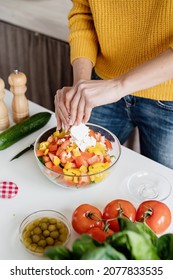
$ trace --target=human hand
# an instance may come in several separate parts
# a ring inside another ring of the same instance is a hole
[[[93,108],[99,106],[110,103],[118,101],[122,96],[120,92],[120,81],[115,79],[110,80],[81,80],[73,87],[67,92],[65,98],[65,109],[69,112],[68,119],[66,118],[67,116],[66,111],[61,110],[65,119],[65,124],[67,121],[69,125],[78,125],[82,122],[86,123],[89,119]],[[69,118],[70,115],[70,120]]]
[[[60,130],[62,126],[62,124],[67,131],[69,127],[69,116],[70,114],[66,107],[66,96],[67,92],[73,87],[64,87],[61,89],[57,90],[54,100],[55,108],[55,114],[57,122],[57,130]]]
[[[120,93],[120,84],[118,80],[113,79],[111,80],[80,80],[75,86],[71,87],[65,87],[60,90],[58,90],[55,96],[55,113],[57,121],[57,128],[58,130],[63,126],[67,131],[71,125],[78,125],[82,122],[86,123],[89,119],[93,108],[99,106],[110,103],[118,101],[122,97]]]

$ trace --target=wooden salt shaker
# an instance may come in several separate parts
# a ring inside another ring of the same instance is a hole
[[[29,104],[27,99],[25,95],[27,89],[26,85],[27,79],[25,74],[16,70],[14,70],[10,75],[9,74],[8,81],[10,85],[10,90],[13,94],[12,108],[13,114],[13,118],[14,122],[18,123],[27,118],[28,116],[29,118]]]
[[[5,129],[8,128],[10,123],[9,124],[8,110],[6,105],[3,99],[5,95],[5,90],[4,92],[5,86],[5,85],[4,81],[0,78],[0,131]]]

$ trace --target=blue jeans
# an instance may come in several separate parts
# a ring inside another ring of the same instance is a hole
[[[118,138],[121,144],[124,144],[135,127],[138,127],[140,140],[140,144],[141,154],[170,168],[173,169],[173,101],[160,101],[128,95],[117,102],[110,104],[102,106],[97,107],[93,109],[89,122],[97,124],[102,126],[108,129],[115,134]]]

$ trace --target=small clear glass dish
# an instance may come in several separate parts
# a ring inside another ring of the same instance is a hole
[[[160,174],[143,170],[135,173],[130,176],[128,180],[127,185],[129,191],[133,196],[135,198],[139,201],[141,201],[153,199],[161,201],[165,200],[170,194],[172,189],[172,187],[169,181],[165,177]]]
[[[19,231],[20,239],[26,250],[32,254],[39,256],[43,256],[46,251],[51,248],[57,246],[61,246],[61,245],[65,246],[68,242],[70,238],[71,232],[71,226],[68,220],[64,215],[59,212],[52,210],[40,210],[29,215],[23,220],[20,226]]]

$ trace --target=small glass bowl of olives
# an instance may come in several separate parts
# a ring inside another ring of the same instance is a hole
[[[19,229],[20,239],[22,243],[29,252],[35,255],[39,256],[43,256],[46,251],[53,247],[58,246],[65,246],[68,242],[70,238],[71,232],[71,227],[69,222],[65,216],[59,212],[52,210],[41,210],[33,213],[27,216],[22,222]]]

